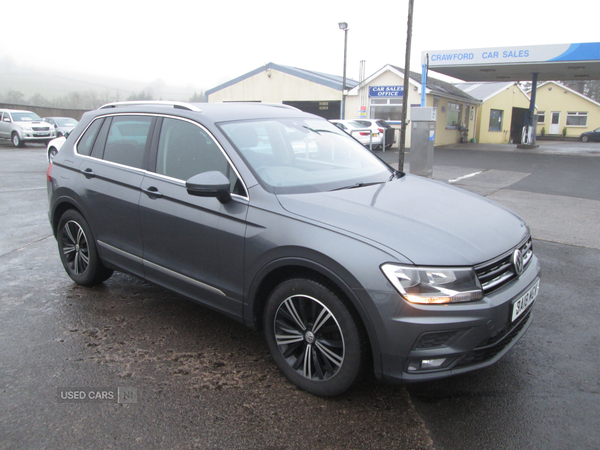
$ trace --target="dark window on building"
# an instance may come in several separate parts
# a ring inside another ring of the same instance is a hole
[[[502,131],[503,110],[490,109],[490,114],[489,131]]]
[[[461,109],[461,105],[456,103],[449,102],[447,110],[447,121],[446,128],[451,129],[457,129],[460,127]]]
[[[587,112],[567,112],[567,118],[566,125],[569,126],[587,126]]]
[[[540,124],[544,123],[545,121],[545,111],[538,111],[537,116],[537,123]]]

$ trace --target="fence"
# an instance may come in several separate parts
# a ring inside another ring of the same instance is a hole
[[[79,121],[86,110],[79,110],[58,108],[34,106],[30,105],[20,105],[5,103],[0,103],[0,109],[8,109],[25,110],[34,112],[41,117],[68,117],[73,118]]]

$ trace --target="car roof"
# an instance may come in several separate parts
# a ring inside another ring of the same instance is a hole
[[[111,112],[164,113],[175,109],[179,115],[187,117],[203,117],[213,122],[282,117],[322,118],[318,116],[304,112],[289,105],[252,102],[206,103],[162,102],[151,102],[123,102],[106,104],[93,112],[98,115]]]

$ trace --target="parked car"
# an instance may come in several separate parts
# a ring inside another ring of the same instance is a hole
[[[66,140],[68,136],[69,132],[66,133],[66,134],[60,137],[54,139],[49,142],[47,146],[47,159],[49,163],[52,163],[54,158]]]
[[[68,117],[46,117],[42,119],[53,126],[56,132],[57,137],[63,136],[66,133],[70,131],[77,125],[78,121],[75,119]]]
[[[382,132],[381,134],[377,128],[373,129],[369,126],[365,126],[354,120],[337,120],[329,120],[332,123],[349,134],[367,147],[371,147],[374,149],[381,146],[382,140]]]
[[[600,128],[598,128],[592,131],[583,133],[580,135],[580,139],[582,142],[595,141],[600,141]]]
[[[385,148],[391,148],[395,141],[395,129],[389,124],[385,121],[381,119],[356,119],[355,121],[360,124],[364,126],[370,127],[372,130],[375,129],[381,134],[385,133]]]
[[[46,145],[52,139],[56,138],[56,133],[53,127],[45,122],[34,112],[23,110],[0,109],[0,138],[3,139],[11,140],[14,147],[22,147],[27,143],[42,143]]]
[[[48,167],[49,218],[63,266],[74,282],[87,287],[107,280],[115,270],[125,272],[171,290],[263,331],[275,363],[292,383],[313,394],[327,396],[344,393],[370,367],[379,379],[395,382],[437,379],[490,366],[510,350],[529,327],[540,281],[540,265],[534,253],[529,229],[520,217],[485,198],[448,185],[396,171],[325,119],[284,106],[244,103],[200,104],[152,102],[110,104],[85,114]]]

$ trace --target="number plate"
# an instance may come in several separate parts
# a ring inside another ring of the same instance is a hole
[[[511,321],[515,321],[535,300],[538,294],[540,282],[539,278],[532,287],[522,296],[513,304],[512,315]]]
[[[50,136],[50,133],[35,133],[34,135],[37,137],[45,137]]]
[[[378,133],[372,133],[372,137],[377,137],[378,135]]]

